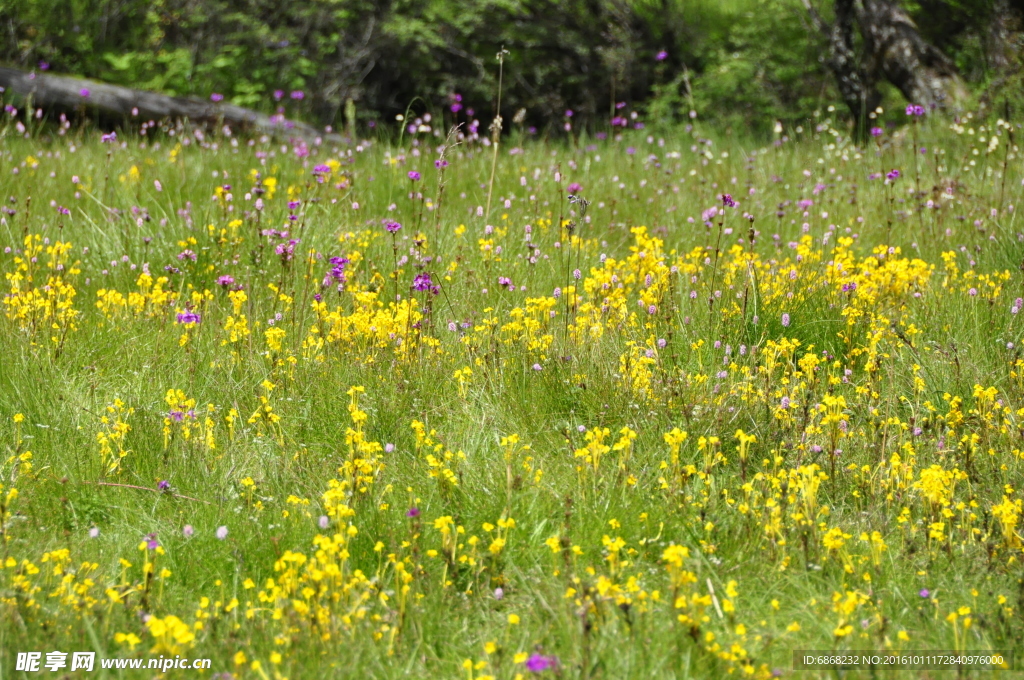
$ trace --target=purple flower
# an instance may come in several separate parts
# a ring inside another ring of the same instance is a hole
[[[223,275],[218,277],[216,281],[217,284],[225,288],[235,283],[235,279],[229,275]]]
[[[663,61],[667,59],[668,55],[667,51],[663,50],[659,51],[655,57],[656,61]]]
[[[393,221],[388,221],[385,225],[385,229],[390,233],[394,234],[398,232],[402,227],[400,223]]]
[[[331,171],[330,167],[326,165],[321,164],[314,166],[313,173],[318,183],[323,183],[328,175],[329,176]]]
[[[300,90],[295,90],[290,93],[291,99],[299,101],[304,99],[304,92]]]
[[[212,93],[210,96],[211,101],[215,102],[219,102],[223,100],[224,98],[223,94],[217,93]]]
[[[329,516],[323,515],[318,518],[318,525],[322,530],[326,530],[330,525],[330,521]]]
[[[182,530],[182,533],[185,538],[190,538],[194,534],[194,530],[192,525],[185,525]]]
[[[275,90],[273,94],[273,96],[276,101],[280,101],[282,99],[284,95],[284,91],[282,90]]]
[[[298,239],[291,239],[285,243],[278,244],[275,248],[275,253],[281,257],[282,262],[290,261],[293,257],[296,245],[301,241]]]
[[[343,285],[346,281],[345,269],[350,260],[346,258],[338,256],[332,256],[329,261],[332,266],[323,280],[322,285],[325,288],[334,281],[338,283],[338,289],[340,293],[343,289]]]
[[[408,174],[409,179],[413,181],[417,181],[421,179],[421,176],[419,172],[415,171],[409,171]]]
[[[90,91],[86,88],[82,88],[79,92],[80,96],[84,98],[88,98],[90,95]]]
[[[109,143],[116,142],[117,138],[116,132],[112,131],[111,133],[101,135],[101,142],[105,143]]]
[[[155,538],[156,535],[150,534],[147,543],[147,549],[151,550],[155,550],[160,545]]]
[[[45,61],[39,61],[38,64],[39,69],[43,71],[47,71],[49,69],[50,65]]]
[[[924,115],[925,111],[924,107],[919,105],[908,104],[905,111],[907,116],[920,116]]]
[[[870,131],[871,136],[874,137],[878,137],[882,135],[883,133],[883,129],[879,127],[872,127]]]
[[[445,159],[437,159],[439,160],[435,160],[434,165],[435,163],[435,168],[440,169],[441,169],[448,166],[448,161]]]
[[[215,534],[219,540],[225,540],[228,534],[228,527],[221,525],[223,526],[218,527]]]
[[[787,313],[783,313],[781,317],[781,323],[783,327],[788,327],[790,324],[790,315]]]
[[[170,489],[170,484],[168,480],[161,480],[158,484],[158,489],[162,491],[166,491]]]
[[[722,194],[721,199],[724,207],[735,207],[738,205],[737,203],[730,194]]]
[[[927,598],[930,596],[930,592],[928,589],[924,588],[919,591],[919,596],[923,598]]]
[[[582,190],[582,186],[576,182],[572,182],[567,188],[567,192],[570,194],[577,194]]]
[[[200,323],[201,319],[200,315],[188,309],[187,311],[177,314],[177,323],[185,325]]]
[[[902,175],[898,169],[894,169],[886,174],[886,178],[891,181],[894,181]]]
[[[546,656],[534,653],[524,662],[527,670],[533,673],[541,673],[557,666],[558,662],[557,657],[551,656]]]
[[[421,272],[415,276],[412,285],[413,289],[421,292],[431,290],[433,286],[433,282],[429,273],[425,272]]]
[[[415,507],[410,507],[406,513],[406,517],[411,518],[415,518],[420,516],[420,510]]]
[[[574,113],[572,109],[568,109],[565,111],[565,115],[568,119],[569,118],[573,117]]]

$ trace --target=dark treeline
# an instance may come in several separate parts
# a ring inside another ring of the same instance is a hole
[[[353,115],[362,123],[392,119],[411,104],[417,113],[444,111],[447,120],[464,120],[473,108],[488,122],[494,107],[498,76],[497,52],[505,48],[502,109],[506,122],[555,132],[571,121],[575,129],[608,127],[612,119],[636,111],[648,123],[684,119],[692,109],[725,125],[764,130],[775,120],[804,119],[816,108],[848,99],[828,54],[837,44],[830,32],[843,5],[859,8],[885,3],[787,0],[304,0],[1,0],[0,5],[0,59],[10,65],[73,74],[170,94],[221,95],[233,103],[266,111],[280,105],[317,123],[341,126]],[[1017,8],[1009,0],[922,0],[899,3],[922,37],[954,67],[974,93],[1007,81],[1019,64]],[[880,98],[900,96],[887,82],[874,82],[871,63],[876,55],[865,54],[864,38],[850,31],[846,47],[861,54],[861,69]]]

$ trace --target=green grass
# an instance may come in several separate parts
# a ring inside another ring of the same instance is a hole
[[[17,651],[96,651],[102,656],[211,658],[211,672],[251,677],[530,677],[524,658],[535,654],[559,660],[536,677],[593,678],[762,676],[839,677],[831,671],[793,671],[793,649],[1006,650],[1022,648],[1021,493],[1024,386],[1020,376],[1021,229],[1016,219],[1023,177],[1004,130],[990,153],[991,124],[968,120],[960,134],[938,117],[920,123],[917,179],[910,127],[858,148],[826,119],[766,146],[701,130],[573,144],[504,143],[498,156],[491,215],[483,217],[493,150],[473,139],[449,149],[443,176],[434,167],[441,138],[312,147],[305,158],[279,142],[206,136],[200,144],[189,130],[120,131],[116,144],[101,144],[98,131],[0,130],[0,195],[10,198],[0,226],[7,297],[0,323],[0,440],[3,444],[0,673],[13,677]],[[98,433],[128,423],[119,469],[102,464]],[[301,241],[285,263],[261,229],[287,230]],[[343,293],[321,284],[332,256],[349,257]],[[146,267],[170,295],[132,306]],[[588,460],[584,432],[608,427],[604,445],[633,441]],[[226,274],[246,291],[237,312],[218,278]],[[591,203],[583,220],[565,195],[573,182]],[[165,399],[170,389],[194,400],[195,419]],[[689,433],[674,461],[664,435],[675,428]],[[277,188],[257,211],[253,191],[271,176]],[[23,267],[27,236],[40,235],[38,262]],[[128,304],[98,308],[99,290],[120,292]],[[396,289],[421,318],[406,321],[391,299]],[[156,635],[169,615],[182,621],[179,639]],[[245,316],[249,333],[231,341],[228,317]],[[701,224],[725,192],[740,202]],[[429,272],[438,294],[409,287],[422,272]],[[251,419],[263,396],[279,420]],[[330,158],[340,161],[323,184],[312,173]],[[672,545],[689,551],[678,570],[669,570]],[[193,435],[209,416],[215,446]],[[741,460],[737,429],[756,437]],[[868,176],[895,168],[903,175],[891,184]],[[52,263],[46,249],[60,241],[72,246]],[[432,443],[417,443],[412,421],[421,421]],[[449,516],[457,553],[437,525]],[[384,220],[401,222],[393,251]],[[558,218],[577,221],[574,244]],[[198,325],[178,322],[188,309],[201,315]],[[871,557],[870,533],[886,547]],[[119,399],[130,416],[107,411]],[[508,457],[502,438],[519,438]],[[872,257],[879,244],[901,249]],[[351,407],[350,387],[365,388]]]

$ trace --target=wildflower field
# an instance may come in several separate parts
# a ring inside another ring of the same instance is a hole
[[[400,136],[308,144],[144,122],[112,133],[7,116],[0,126],[0,267],[5,277],[0,332],[0,644],[2,677],[91,676],[68,668],[15,673],[15,652],[93,651],[102,656],[211,658],[207,678],[586,678],[839,677],[830,671],[794,671],[793,650],[1019,650],[1024,647],[1021,474],[1024,469],[1024,237],[1019,126],[1001,120],[917,115],[911,107],[897,125],[852,139],[824,115],[803,128],[776,129],[774,142],[715,136],[700,126],[543,141],[513,132],[495,146],[474,124],[449,137],[424,119]],[[938,672],[903,670],[885,677],[932,677]]]

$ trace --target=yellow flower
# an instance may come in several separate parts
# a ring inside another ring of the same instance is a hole
[[[117,644],[127,644],[132,649],[141,642],[141,639],[137,637],[134,633],[116,633],[114,639]]]

